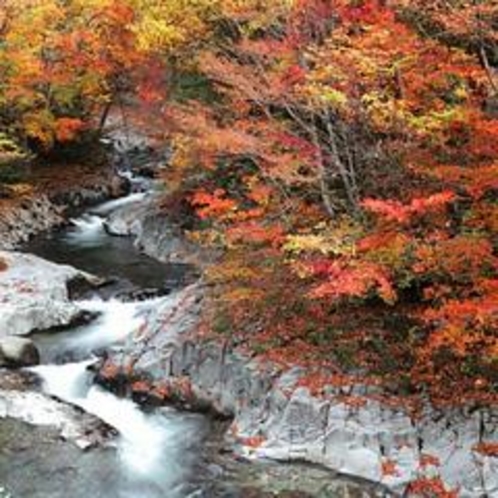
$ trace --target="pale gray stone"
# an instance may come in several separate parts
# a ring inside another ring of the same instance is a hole
[[[29,339],[18,337],[6,337],[4,338],[0,338],[0,366],[14,367],[33,366],[39,364],[40,358],[39,352],[34,342]]]
[[[450,411],[440,414],[428,406],[424,418],[414,421],[403,410],[390,408],[373,399],[367,399],[363,406],[350,407],[336,396],[338,390],[330,389],[327,397],[314,397],[304,388],[295,386],[306,371],[299,367],[283,372],[236,352],[219,342],[194,341],[189,334],[195,327],[199,317],[201,288],[195,286],[165,299],[149,312],[145,335],[149,339],[128,346],[121,354],[124,358],[130,355],[138,359],[136,368],[158,379],[189,376],[193,391],[198,398],[223,413],[233,416],[232,431],[242,438],[261,437],[265,440],[259,448],[241,447],[244,455],[253,458],[269,458],[279,460],[303,460],[324,465],[334,470],[380,483],[401,495],[409,482],[423,475],[434,477],[440,475],[447,484],[460,490],[460,496],[469,498],[498,497],[498,459],[476,454],[475,447],[481,440],[498,441],[497,409],[480,410],[474,413]],[[440,467],[420,468],[421,453],[440,458]],[[396,465],[396,475],[383,475],[383,464],[388,460]],[[356,393],[367,393],[369,389],[359,386]]]
[[[72,442],[82,449],[105,443],[109,437],[116,435],[116,431],[96,417],[85,412],[78,408],[55,399],[45,394],[37,392],[8,390],[0,390],[0,418],[13,418],[37,426],[48,426],[58,430],[62,438]]]
[[[8,268],[0,273],[0,336],[24,336],[38,330],[45,330],[56,327],[66,326],[70,324],[81,316],[82,310],[74,303],[69,300],[67,285],[71,280],[82,277],[92,282],[98,282],[95,278],[70,266],[54,264],[32,255],[14,252],[0,251],[0,259],[6,262]]]

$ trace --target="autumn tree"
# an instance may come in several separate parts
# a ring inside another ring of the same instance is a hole
[[[191,218],[182,220],[193,240],[205,243],[224,256],[208,270],[212,303],[206,322],[212,330],[226,331],[234,342],[247,344],[275,360],[306,363],[321,378],[381,382],[391,390],[445,402],[496,401],[498,379],[497,296],[497,118],[492,106],[496,99],[496,8],[492,2],[432,2],[430,8],[418,0],[279,0],[271,3],[254,0],[177,0],[163,3],[150,0],[70,0],[5,0],[0,18],[0,145],[17,154],[14,137],[45,151],[102,124],[111,105],[124,94],[140,98],[147,114],[162,117],[158,129],[169,134],[174,153],[166,180],[176,199]],[[186,81],[196,81],[195,92],[187,91]]]
[[[487,103],[494,93],[489,64],[479,53],[423,32],[407,13],[417,2],[337,1],[308,1],[276,3],[262,12],[250,5],[231,13],[230,29],[221,30],[218,40],[200,55],[199,67],[215,87],[218,97],[213,107],[197,102],[169,108],[168,117],[177,125],[175,167],[190,179],[195,170],[202,183],[190,198],[204,227],[194,235],[224,250],[224,260],[211,271],[223,322],[235,323],[237,330],[252,331],[245,339],[258,345],[268,343],[273,354],[306,350],[335,373],[344,366],[379,375],[412,393],[428,391],[436,401],[490,400],[497,392],[497,317],[496,200],[497,178],[496,119],[487,112]],[[455,12],[437,8],[433,15],[452,33]],[[472,20],[490,12],[484,5],[484,13],[466,12]],[[465,36],[472,37],[473,25],[469,20]],[[407,376],[400,376],[400,368],[408,368]]]
[[[210,13],[210,2],[183,0],[158,4],[147,0],[99,0],[62,2],[55,0],[5,0],[2,4],[0,23],[0,66],[2,73],[0,92],[0,122],[4,132],[30,144],[40,151],[49,150],[56,144],[71,141],[83,132],[101,128],[112,104],[123,94],[136,94],[147,99],[167,90],[158,88],[164,80],[160,73],[165,72],[168,58],[177,49],[185,50],[190,43],[198,42],[207,31],[207,23]]]

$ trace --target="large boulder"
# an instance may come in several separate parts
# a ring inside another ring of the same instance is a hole
[[[84,313],[79,306],[70,301],[68,290],[68,285],[73,279],[84,278],[91,283],[98,284],[98,279],[69,266],[51,263],[33,255],[14,252],[0,251],[0,260],[4,261],[7,268],[0,272],[0,337],[11,336],[25,336],[35,331],[67,326],[79,321]]]
[[[105,444],[117,434],[116,430],[95,416],[85,412],[80,408],[63,402],[43,393],[35,392],[0,389],[0,419],[16,419],[35,426],[50,427],[58,431],[61,438],[72,442],[82,449],[88,448]]]
[[[135,240],[135,247],[141,252],[157,260],[168,263],[192,263],[198,266],[202,266],[212,259],[212,255],[187,239],[177,224],[172,221],[170,213],[166,212],[160,205],[160,199],[158,195],[152,194],[142,197],[138,193],[128,197],[130,201],[122,203],[110,212],[104,214],[108,215],[103,225],[110,235],[119,236],[132,236]]]
[[[38,365],[40,361],[40,355],[38,349],[32,340],[26,338],[16,337],[6,337],[0,339],[0,367],[21,367]]]
[[[141,230],[141,224],[148,211],[151,209],[151,198],[147,199],[141,194],[135,194],[117,204],[115,209],[110,212],[104,224],[105,229],[110,235],[119,236],[135,236],[139,234]]]
[[[379,483],[400,494],[406,493],[408,483],[440,476],[450,489],[459,489],[458,496],[471,498],[498,497],[498,456],[485,448],[494,448],[498,440],[498,411],[497,407],[438,411],[429,405],[418,419],[412,419],[406,411],[381,403],[377,386],[328,386],[324,395],[314,395],[300,382],[306,375],[306,369],[297,367],[283,373],[277,366],[249,356],[242,350],[233,350],[220,341],[207,341],[195,335],[201,305],[202,288],[193,286],[162,300],[147,315],[146,324],[135,339],[123,345],[123,351],[114,350],[104,365],[103,373],[116,372],[125,374],[132,359],[134,382],[141,371],[154,392],[162,391],[171,399],[178,393],[192,406],[208,406],[233,418],[230,434],[235,435],[246,456],[287,461],[296,460],[320,464],[337,471]]]

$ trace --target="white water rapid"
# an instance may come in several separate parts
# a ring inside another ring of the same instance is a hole
[[[163,495],[155,492],[139,492],[129,491],[118,494],[127,498],[140,498],[162,496],[183,496],[180,490],[183,480],[188,473],[193,459],[189,450],[202,437],[203,425],[201,418],[178,413],[171,409],[163,409],[157,412],[147,413],[131,400],[119,398],[92,383],[92,375],[87,368],[95,361],[91,358],[76,362],[44,365],[30,369],[42,379],[44,392],[78,406],[100,418],[120,432],[116,442],[118,458],[124,472],[132,474],[136,480],[154,484],[154,489],[169,492]],[[65,351],[80,352],[87,356],[94,350],[125,340],[133,340],[133,334],[143,322],[146,309],[154,305],[155,300],[138,303],[106,302],[97,299],[78,303],[84,310],[102,313],[95,321],[68,334],[57,334],[53,339],[53,347]]]

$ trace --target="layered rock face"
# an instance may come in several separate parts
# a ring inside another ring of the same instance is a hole
[[[70,282],[79,279],[84,279],[97,284],[97,279],[76,269],[69,266],[54,264],[32,255],[5,251],[0,251],[0,260],[4,262],[6,268],[0,272],[0,336],[25,336],[33,332],[58,327],[68,326],[82,318],[82,310],[69,299],[68,286]]]
[[[36,198],[27,200],[16,206],[14,206],[0,216],[0,248],[11,250],[20,244],[26,242],[29,238],[37,233],[50,229],[63,223],[62,208],[51,202],[47,196],[43,195]]]
[[[177,263],[187,263],[193,261],[199,263],[202,259],[199,247],[188,242],[179,228],[171,222],[169,214],[161,209],[159,203],[161,196],[152,193],[140,202],[128,204],[113,211],[106,220],[105,227],[109,234],[117,236],[134,236],[136,249],[162,262]]]
[[[88,185],[76,185],[70,189],[59,190],[45,194],[37,193],[24,199],[20,199],[0,211],[0,249],[7,250],[14,250],[37,234],[62,226],[66,222],[65,211],[69,208],[80,208],[84,206],[94,205],[107,199],[123,196],[129,191],[130,185],[128,180],[116,174],[111,174],[107,171],[100,184]]]
[[[286,372],[225,347],[218,342],[207,342],[195,337],[194,332],[201,305],[201,290],[197,287],[192,287],[164,300],[148,315],[148,326],[112,359],[115,368],[101,371],[106,383],[109,372],[125,372],[118,366],[133,363],[134,375],[141,374],[152,385],[166,384],[165,391],[183,393],[184,401],[198,406],[209,406],[233,419],[231,432],[242,445],[242,450],[248,455],[283,460],[303,460],[321,464],[338,471],[382,483],[396,492],[403,493],[410,482],[438,477],[465,497],[498,497],[498,459],[479,450],[483,444],[498,440],[498,411],[491,409],[473,411],[465,410],[440,413],[429,407],[419,420],[414,421],[401,409],[392,409],[375,400],[374,391],[364,386],[352,386],[346,390],[330,387],[326,395],[318,397],[312,395],[307,388],[299,387],[299,380],[307,373],[298,367]],[[352,405],[349,401],[352,394],[363,403]]]

